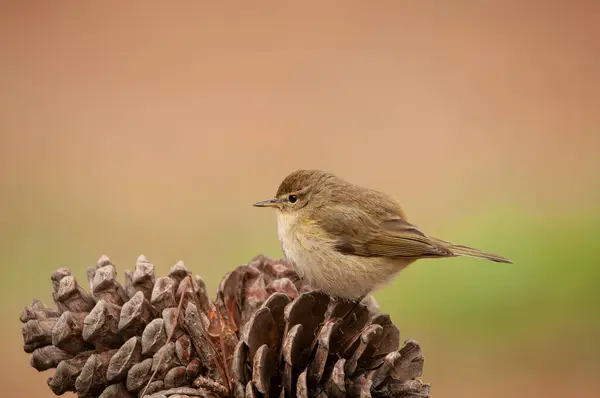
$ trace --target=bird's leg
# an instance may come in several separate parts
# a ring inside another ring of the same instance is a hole
[[[349,325],[347,326],[351,326],[354,322],[356,322],[357,318],[355,314],[353,314],[354,311],[359,304],[366,296],[367,295],[363,295],[353,302],[353,304],[351,308],[346,312],[344,316],[340,318],[342,323],[343,322],[345,321],[347,317],[352,316],[354,317],[354,319],[350,321]],[[345,335],[344,334],[342,329],[338,329],[341,336]]]
[[[341,319],[344,320],[355,310],[358,305],[366,296],[366,294],[361,296],[354,302],[354,303],[350,309]]]
[[[303,279],[298,275],[297,274],[289,277],[290,280],[294,285],[301,280]]]

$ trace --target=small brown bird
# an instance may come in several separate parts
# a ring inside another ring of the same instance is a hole
[[[313,287],[335,297],[358,302],[368,294],[390,280],[400,271],[416,260],[424,258],[439,258],[461,256],[468,256],[487,259],[496,262],[513,263],[499,255],[429,237],[407,221],[404,211],[397,202],[385,194],[353,184],[330,173],[317,170],[298,170],[287,176],[280,185],[274,199],[258,202],[253,206],[277,208],[278,236],[285,255],[294,265],[300,277],[306,278]]]

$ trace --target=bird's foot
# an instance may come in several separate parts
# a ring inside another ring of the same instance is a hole
[[[343,320],[341,321],[345,321],[351,314],[354,315],[354,319],[356,319],[356,314],[355,316],[354,311],[356,308],[362,301],[366,296],[367,295],[364,295],[360,297],[355,301],[354,301],[352,306],[341,319]]]

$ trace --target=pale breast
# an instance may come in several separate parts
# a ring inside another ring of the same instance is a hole
[[[287,257],[294,265],[299,276],[307,280],[315,288],[337,297],[349,299],[356,299],[370,292],[388,280],[406,265],[389,259],[360,257],[343,254],[334,249],[333,243],[324,237],[314,233],[306,223],[298,223],[296,216],[278,212],[278,234],[282,249]]]
[[[298,243],[294,241],[296,240],[296,235],[294,231],[294,226],[296,223],[296,216],[277,211],[277,221],[278,229],[277,227],[279,241],[282,249],[287,259],[291,261],[295,266],[296,270],[300,277],[303,277],[303,271],[297,267],[298,257],[297,249]]]

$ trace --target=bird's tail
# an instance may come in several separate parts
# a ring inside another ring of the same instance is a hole
[[[490,260],[496,262],[513,264],[514,263],[510,260],[497,254],[492,253],[483,251],[473,248],[444,241],[440,239],[434,238],[430,238],[433,242],[447,249],[452,252],[456,256],[465,256],[485,259]]]

